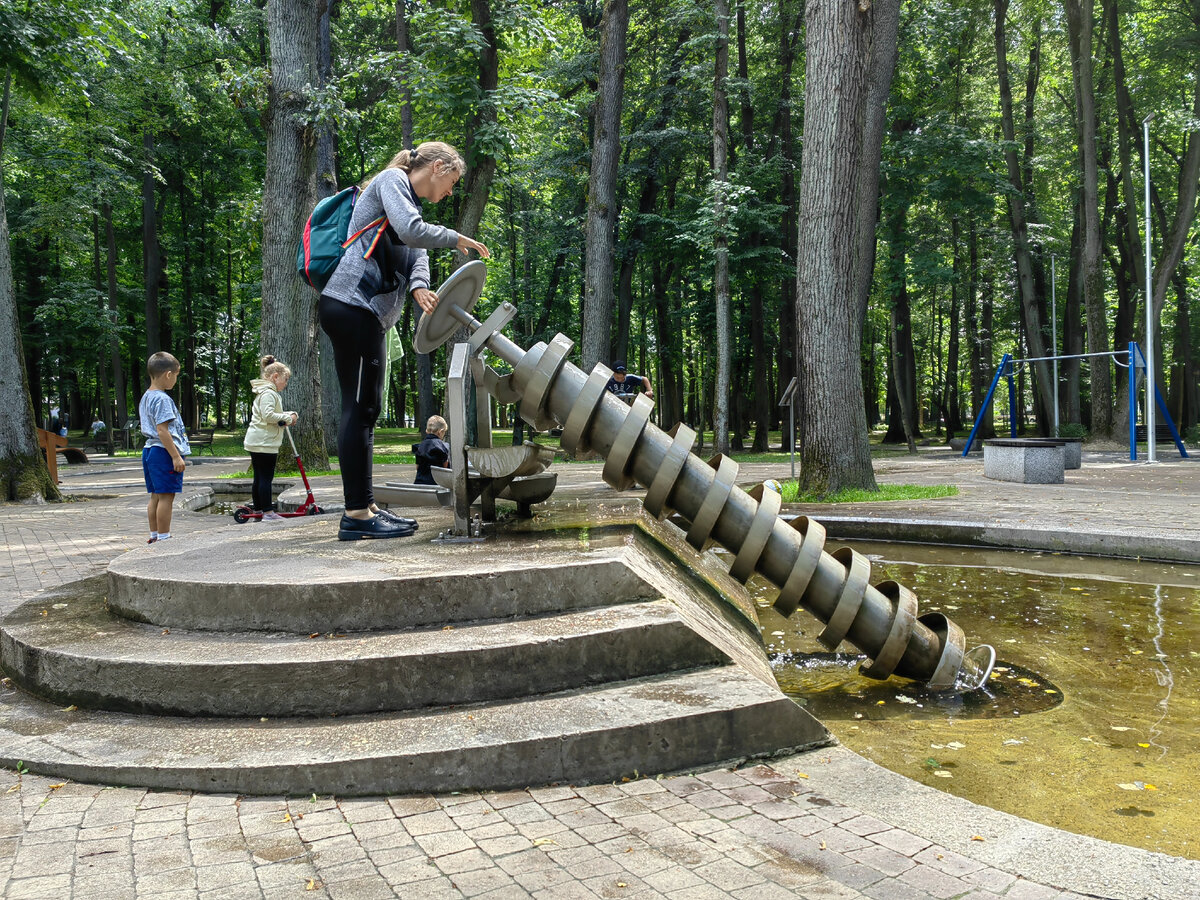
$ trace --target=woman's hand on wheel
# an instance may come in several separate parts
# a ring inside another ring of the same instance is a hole
[[[424,313],[428,314],[433,312],[439,302],[439,298],[437,294],[428,288],[417,288],[412,292],[415,300]]]
[[[483,259],[490,258],[490,252],[486,246],[464,235],[460,234],[456,245],[458,250],[464,254],[466,254],[472,249],[477,251]]]

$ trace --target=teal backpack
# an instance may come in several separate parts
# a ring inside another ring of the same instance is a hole
[[[352,186],[318,202],[306,223],[297,250],[297,271],[302,279],[319,291],[323,290],[334,273],[346,249],[363,234],[374,227],[377,231],[363,258],[370,258],[388,225],[387,217],[380,216],[355,233],[348,235],[350,221],[359,192],[358,186]]]

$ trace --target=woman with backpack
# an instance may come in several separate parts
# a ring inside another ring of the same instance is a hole
[[[365,185],[355,204],[348,231],[352,235],[383,215],[387,219],[382,228],[368,228],[348,247],[321,294],[318,308],[321,327],[330,338],[341,392],[342,412],[337,441],[346,508],[338,531],[341,540],[403,537],[417,530],[417,522],[376,507],[372,491],[373,431],[382,403],[387,331],[399,320],[409,293],[424,312],[432,312],[439,299],[431,289],[427,249],[456,248],[465,254],[474,249],[485,259],[491,255],[484,245],[449,228],[426,223],[421,216],[421,200],[439,202],[447,197],[465,170],[465,161],[451,145],[434,141],[398,153],[385,168]]]

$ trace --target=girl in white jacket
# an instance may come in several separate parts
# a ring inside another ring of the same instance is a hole
[[[263,520],[282,519],[274,509],[272,488],[278,453],[283,439],[283,427],[297,423],[298,415],[293,411],[285,411],[280,393],[287,385],[291,374],[290,367],[269,355],[261,357],[261,378],[251,380],[251,386],[254,397],[250,422],[244,442],[244,449],[250,453],[253,473],[252,508],[263,513]]]

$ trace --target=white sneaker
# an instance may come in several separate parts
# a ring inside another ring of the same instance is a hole
[[[274,521],[278,520],[281,521],[285,518],[275,511],[268,511],[263,514],[262,519],[264,521]]]

